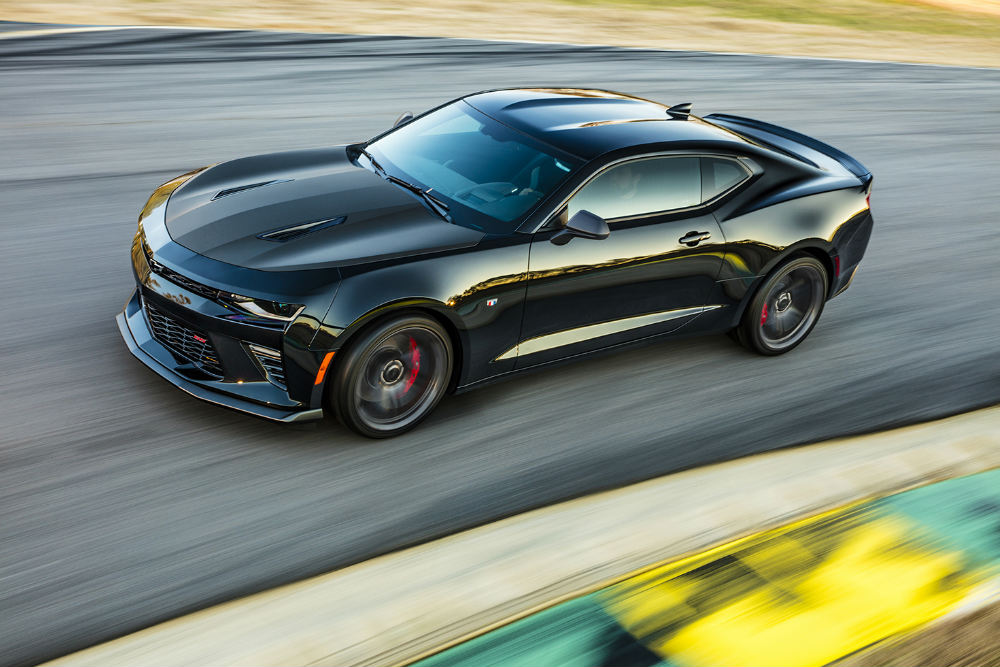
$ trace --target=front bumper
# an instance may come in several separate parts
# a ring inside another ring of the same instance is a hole
[[[238,382],[210,379],[199,379],[182,375],[188,365],[154,338],[142,306],[141,289],[137,289],[116,319],[121,334],[131,353],[149,368],[178,388],[195,397],[208,402],[269,420],[284,422],[298,422],[315,420],[323,418],[323,409],[311,409],[304,405],[291,401],[268,382]]]

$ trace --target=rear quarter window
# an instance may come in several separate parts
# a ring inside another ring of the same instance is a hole
[[[706,202],[732,189],[750,177],[750,171],[737,160],[728,158],[706,157],[702,159],[702,194],[701,201]]]

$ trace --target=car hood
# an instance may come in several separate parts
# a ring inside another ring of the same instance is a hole
[[[429,212],[415,196],[351,162],[344,147],[327,148],[261,155],[223,163],[207,169],[187,182],[170,197],[165,212],[165,223],[171,239],[192,251],[222,262],[254,269],[276,271],[341,266],[472,246],[482,240],[484,233],[449,223]],[[319,224],[282,235],[283,230],[311,223]],[[279,233],[270,239],[259,237],[275,231]]]

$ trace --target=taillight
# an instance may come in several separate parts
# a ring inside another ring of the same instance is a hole
[[[835,256],[833,257],[835,268],[835,277],[839,277],[840,273],[840,260],[839,256]]]
[[[870,191],[866,196],[866,207],[870,209],[870,198],[871,196]]]

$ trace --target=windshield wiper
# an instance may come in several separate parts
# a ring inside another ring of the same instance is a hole
[[[363,148],[359,149],[359,153],[367,158],[375,171],[385,179],[388,175],[386,171],[370,153],[366,149]]]
[[[449,213],[449,206],[434,196],[430,194],[431,189],[425,190],[400,178],[389,174],[366,149],[360,148],[359,154],[364,155],[369,161],[376,173],[386,180],[407,190],[419,196],[427,205],[432,211],[451,224],[452,219]]]
[[[417,186],[395,176],[385,174],[384,178],[388,181],[405,189],[419,196],[427,204],[429,208],[447,222],[452,223],[452,218],[448,212],[450,207],[430,193],[432,189],[425,190]]]

